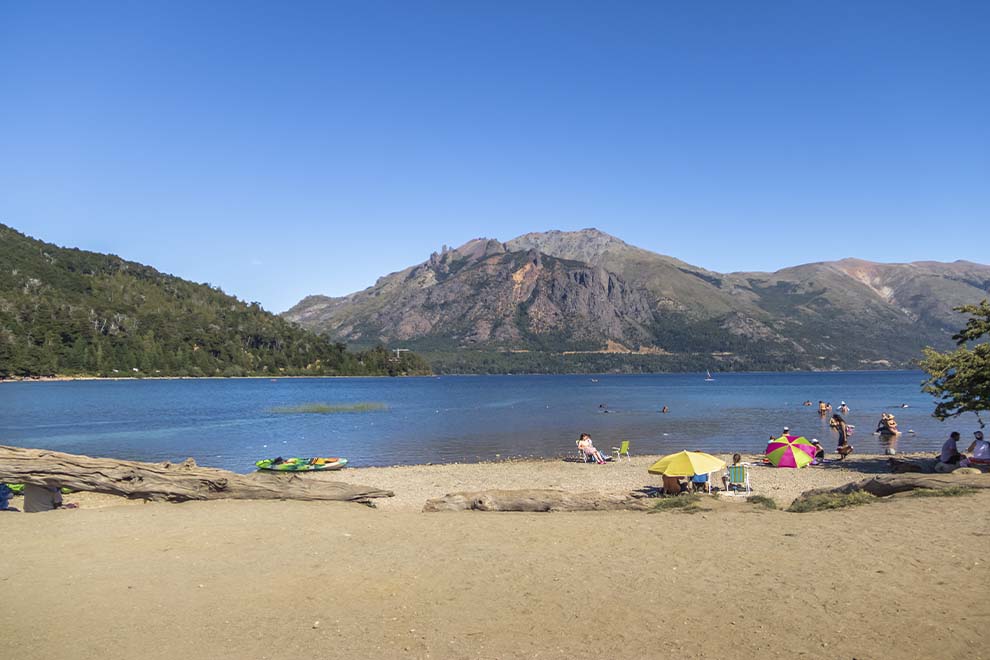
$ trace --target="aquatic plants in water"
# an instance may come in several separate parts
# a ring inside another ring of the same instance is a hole
[[[280,414],[322,414],[355,413],[371,412],[388,410],[388,406],[380,402],[359,402],[347,404],[321,403],[309,403],[291,406],[282,406],[270,408],[270,412]]]

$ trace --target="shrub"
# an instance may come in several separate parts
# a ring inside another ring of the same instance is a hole
[[[836,509],[860,505],[873,502],[878,499],[867,492],[857,491],[848,494],[838,493],[829,493],[814,495],[796,500],[789,506],[788,511],[800,513]]]
[[[917,489],[910,494],[915,497],[951,497],[967,495],[975,493],[977,489],[972,487],[962,486],[951,486],[941,489]]]
[[[702,499],[700,495],[692,494],[671,496],[660,499],[649,513],[657,513],[665,511],[673,511],[683,513],[696,513],[703,510],[699,505]]]
[[[774,510],[778,508],[775,500],[769,497],[761,495],[750,495],[746,501],[751,504],[767,509]]]

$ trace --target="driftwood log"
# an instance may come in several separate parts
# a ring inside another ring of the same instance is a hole
[[[806,491],[799,496],[798,501],[815,495],[828,494],[849,494],[853,492],[865,492],[878,497],[884,497],[904,492],[920,489],[940,490],[953,487],[990,488],[990,474],[904,474],[880,475],[854,482],[835,488],[825,488]]]
[[[179,464],[151,463],[91,457],[45,450],[0,446],[0,481],[31,484],[110,494],[135,499],[178,502],[193,500],[232,499],[284,499],[318,501],[352,501],[368,503],[371,498],[392,497],[394,492],[340,482],[310,479],[298,474],[256,473],[244,475],[218,469],[197,466],[191,458]]]
[[[429,512],[474,510],[487,511],[548,512],[559,511],[625,510],[644,510],[652,508],[655,503],[642,497],[627,493],[612,493],[589,492],[573,493],[552,489],[524,489],[522,490],[489,490],[473,492],[460,492],[446,495],[441,498],[428,500],[423,510]]]

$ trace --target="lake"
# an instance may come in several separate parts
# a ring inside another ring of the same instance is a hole
[[[861,452],[881,452],[880,440],[872,434],[882,410],[895,412],[902,432],[900,451],[936,451],[951,430],[960,430],[966,445],[977,425],[973,415],[943,423],[932,418],[933,399],[920,391],[922,372],[785,373],[725,373],[706,383],[703,374],[507,376],[457,376],[405,378],[133,380],[0,383],[0,444],[45,448],[74,453],[149,461],[193,459],[198,463],[243,472],[252,470],[255,459],[277,456],[345,456],[356,466],[485,461],[522,457],[572,456],[579,432],[590,432],[597,447],[605,450],[627,438],[634,454],[661,454],[686,448],[713,451],[759,452],[786,425],[799,434],[819,438],[830,452],[836,441],[817,414],[817,401],[847,402],[851,409],[846,420],[857,427],[850,441]],[[386,406],[381,410],[319,414],[273,412],[274,408],[314,403],[350,404],[373,401]]]

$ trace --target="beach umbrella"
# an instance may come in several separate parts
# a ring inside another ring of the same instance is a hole
[[[769,442],[766,449],[766,456],[770,463],[776,467],[800,468],[806,466],[813,460],[816,450],[813,444],[802,436],[784,435]]]
[[[704,452],[683,451],[663,457],[648,468],[649,474],[664,474],[668,476],[692,476],[700,474],[707,474],[725,468],[727,464],[722,460]]]

